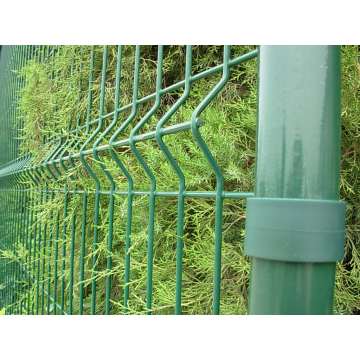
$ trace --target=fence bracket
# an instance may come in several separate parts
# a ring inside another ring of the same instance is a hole
[[[247,202],[247,215],[246,230],[245,253],[249,256],[273,260],[292,262],[331,262],[341,260],[344,254],[345,205],[343,201],[300,199],[272,198],[250,198]]]

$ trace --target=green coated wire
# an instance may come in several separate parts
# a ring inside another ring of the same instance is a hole
[[[136,101],[138,94],[139,73],[140,69],[140,47],[135,47],[133,81],[133,89],[132,100],[133,98],[131,112],[124,122],[116,130],[109,141],[109,147],[110,155],[126,178],[128,184],[127,197],[127,216],[126,223],[125,246],[125,260],[124,283],[124,312],[127,313],[130,290],[129,286],[130,278],[131,257],[130,252],[131,241],[132,223],[133,207],[134,185],[134,181],[132,175],[113,149],[114,144],[121,133],[126,130],[126,129],[136,116],[138,110]],[[118,112],[114,110],[114,119],[117,118]]]
[[[71,217],[71,230],[70,251],[70,269],[69,290],[69,297],[68,312],[69,314],[73,314],[73,298],[74,292],[73,294],[74,288],[73,290],[74,280],[74,265],[75,245],[75,237],[76,217],[76,213],[73,213]]]
[[[62,240],[62,252],[61,256],[62,258],[61,277],[61,287],[60,308],[61,314],[63,314],[65,309],[65,280],[66,260],[66,256],[67,240],[66,235],[67,237],[67,224],[66,220],[68,215],[68,202],[69,196],[67,190],[67,186],[65,183],[64,202],[63,219]]]
[[[36,315],[40,314],[39,313],[39,306],[40,286],[40,268],[41,252],[42,232],[42,221],[38,216],[37,220],[38,228],[38,238],[36,246],[37,253],[36,258],[37,267],[36,274]],[[44,205],[43,204],[44,193],[42,192],[40,195],[40,206]]]
[[[46,312],[48,316],[50,313],[50,304],[51,304],[50,300],[51,272],[51,265],[52,267],[51,260],[51,256],[54,239],[54,225],[55,225],[53,221],[51,221],[51,227],[50,232],[48,249],[47,256],[48,260],[47,275],[47,300],[46,304],[47,304]],[[51,211],[50,214],[50,220],[53,220],[53,211]],[[54,199],[54,193],[51,193],[51,201],[55,200]]]
[[[85,220],[87,216],[87,201],[88,199],[87,192],[84,192],[83,201],[83,216],[82,235],[81,244],[79,282],[80,284],[80,289],[79,302],[80,314],[83,314],[84,288],[84,270],[85,248],[86,224]],[[90,130],[89,122],[90,120],[92,106],[93,88],[94,65],[95,61],[95,55],[94,48],[93,45],[90,49],[89,71],[88,86],[87,106],[86,121],[85,119],[86,127],[86,134],[88,134]],[[91,169],[88,164],[83,153],[89,141],[86,141],[80,149],[79,151],[80,159],[82,165],[89,174],[91,174]]]
[[[0,125],[6,135],[0,145],[0,173],[0,196],[8,206],[9,212],[0,211],[0,235],[6,234],[0,247],[11,249],[18,256],[21,248],[27,249],[25,264],[8,260],[0,263],[0,280],[5,282],[5,289],[0,291],[0,306],[7,303],[6,313],[46,313],[62,313],[73,313],[76,234],[77,221],[81,222],[79,240],[79,313],[84,314],[85,254],[88,225],[89,192],[94,193],[93,234],[91,269],[91,314],[99,313],[97,306],[97,257],[99,242],[100,206],[108,196],[107,211],[106,265],[104,314],[111,314],[111,301],[113,256],[112,251],[116,195],[127,196],[127,216],[122,220],[125,224],[124,301],[124,313],[128,311],[130,288],[132,218],[134,209],[133,202],[135,196],[147,195],[148,201],[146,300],[146,312],[151,315],[153,309],[154,229],[156,212],[155,201],[157,197],[177,197],[175,314],[181,314],[185,205],[185,198],[215,198],[215,235],[213,301],[213,314],[220,314],[222,215],[224,198],[240,199],[250,197],[253,193],[224,191],[224,182],[222,172],[201,134],[201,114],[227,83],[231,67],[258,56],[257,50],[230,60],[230,46],[224,46],[223,63],[196,74],[192,75],[192,47],[187,45],[184,79],[174,84],[163,88],[163,45],[157,48],[156,88],[154,93],[138,98],[141,73],[141,46],[135,46],[133,77],[132,102],[123,105],[120,94],[122,51],[121,45],[116,48],[115,98],[113,111],[105,112],[106,77],[108,62],[108,46],[103,46],[98,115],[94,115],[94,90],[96,57],[94,47],[90,48],[86,115],[83,122],[79,112],[69,117],[69,128],[66,134],[51,138],[45,135],[42,143],[49,145],[49,151],[41,161],[35,161],[29,157],[19,157],[20,135],[24,120],[16,105],[20,90],[27,80],[16,73],[32,57],[39,63],[54,61],[57,52],[55,47],[46,46],[4,47],[0,59],[0,80],[6,84],[0,100],[0,112],[9,116],[1,115]],[[175,157],[163,140],[165,136],[191,130],[194,139],[216,176],[216,191],[187,191],[183,172]],[[178,178],[178,190],[156,191],[156,177],[142,153],[138,150],[137,143],[154,139]],[[191,94],[191,86],[195,82],[222,70],[222,78],[194,110],[190,121],[168,126],[170,119],[180,108]],[[94,189],[71,189],[64,181],[64,186],[51,189],[47,184],[61,184],[64,175],[76,166],[76,160],[93,180]],[[150,188],[144,191],[135,190],[133,175],[121,158],[121,153],[116,149],[127,146],[150,181]],[[162,95],[184,88],[183,94],[157,121],[155,130],[141,131],[160,108]],[[114,177],[101,159],[108,153],[126,179],[128,191],[118,191]],[[55,219],[41,217],[41,210],[55,194],[63,197],[63,216],[57,210]],[[74,56],[70,71],[73,76],[75,70],[82,74],[84,47],[74,49]],[[71,198],[82,195],[79,217],[74,213],[69,214]],[[93,168],[92,156],[110,184],[104,190],[98,174]],[[139,106],[154,99],[151,109],[137,121]],[[126,110],[131,110],[129,116],[120,123],[119,118]],[[134,125],[127,138],[121,137],[132,123]],[[82,89],[81,76],[79,76],[79,102]],[[31,180],[32,184],[30,188],[21,183]],[[58,263],[62,263],[60,279],[58,275]],[[87,138],[80,145],[80,135]],[[69,284],[64,274],[69,270]],[[60,304],[56,303],[60,295]],[[62,247],[59,253],[59,242]]]
[[[84,276],[85,266],[84,262],[85,256],[86,229],[87,223],[87,212],[88,196],[87,192],[84,192],[82,198],[83,199],[82,204],[82,215],[81,238],[80,246],[79,263],[79,314],[82,315],[84,310]]]
[[[131,131],[129,136],[131,150],[135,156],[140,165],[144,170],[150,181],[149,208],[149,216],[147,234],[147,273],[146,296],[146,305],[148,314],[152,313],[153,280],[153,249],[154,235],[155,213],[155,196],[154,194],[156,190],[156,178],[146,161],[137,148],[136,149],[134,138],[142,127],[145,125],[154,114],[160,106],[161,98],[160,89],[161,91],[162,77],[163,51],[163,46],[158,46],[156,80],[156,94],[154,105]],[[137,46],[138,53],[140,53],[140,46]]]
[[[49,219],[45,219],[44,230],[43,237],[42,260],[41,281],[41,314],[44,315],[45,307],[45,277],[46,257],[45,259],[47,245],[48,239],[47,241],[48,220]],[[44,195],[45,199],[45,204],[47,203],[48,197],[48,188],[46,187]]]
[[[115,114],[112,121],[109,125],[95,142],[93,146],[93,152],[95,160],[99,161],[100,167],[110,182],[109,203],[108,228],[107,251],[107,265],[106,263],[107,272],[110,272],[112,268],[112,253],[113,231],[115,196],[116,185],[113,177],[104,164],[102,163],[97,151],[98,146],[107,134],[109,134],[116,124],[117,120],[117,116]],[[119,103],[120,90],[121,68],[121,46],[118,46],[117,50],[115,84],[115,105]],[[112,279],[111,274],[107,274],[105,282],[105,314],[110,314],[110,295],[112,283]],[[103,101],[105,96],[105,75],[102,82],[100,99]],[[100,108],[100,116],[103,114],[104,103],[102,101]]]
[[[58,210],[56,218],[56,233],[55,238],[56,236],[54,247],[54,276],[53,297],[55,305],[57,302],[58,286],[58,257],[59,247],[60,227],[60,213]],[[57,313],[57,308],[58,307],[54,306],[53,311],[55,316]]]
[[[158,122],[156,128],[156,139],[159,146],[168,161],[176,173],[179,179],[179,188],[177,214],[177,230],[176,234],[177,238],[176,245],[176,283],[175,306],[175,314],[181,314],[182,309],[181,305],[182,285],[182,267],[183,255],[184,219],[185,213],[184,209],[185,205],[185,177],[179,165],[169,149],[164,142],[162,138],[163,136],[161,132],[164,126],[186,100],[190,93],[190,80],[192,68],[192,47],[187,45],[186,50],[185,81],[185,85],[184,92],[180,98],[176,102],[165,114]]]
[[[192,133],[195,140],[215,174],[216,178],[215,218],[215,245],[214,268],[213,304],[213,314],[220,314],[220,302],[221,280],[221,254],[222,232],[222,225],[224,178],[220,167],[217,163],[201,134],[198,125],[200,115],[223,88],[227,82],[229,78],[230,69],[229,65],[230,53],[230,46],[224,46],[223,65],[224,63],[222,78],[208,94],[197,107],[192,114],[191,118],[192,124]]]

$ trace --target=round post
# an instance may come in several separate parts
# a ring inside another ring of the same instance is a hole
[[[344,221],[344,204],[339,201],[340,153],[340,52],[339,46],[260,46],[256,182],[255,197],[248,200],[245,251],[251,258],[252,264],[250,286],[249,314],[332,314],[336,261],[343,257]]]

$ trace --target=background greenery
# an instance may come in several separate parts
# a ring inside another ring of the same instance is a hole
[[[27,79],[20,96],[19,109],[22,116],[19,124],[22,128],[21,152],[32,154],[35,164],[43,160],[61,134],[68,140],[68,153],[76,153],[89,135],[84,129],[70,133],[68,129],[74,129],[86,119],[90,47],[66,46],[57,49],[57,55],[44,62],[30,61],[19,74]],[[226,191],[252,191],[254,184],[257,75],[255,59],[231,68],[231,77],[225,88],[202,115],[201,132],[224,173]],[[337,268],[334,312],[344,314],[357,314],[360,310],[360,239],[359,234],[360,180],[359,157],[360,149],[360,80],[359,49],[355,46],[342,46],[342,133],[341,196],[347,203],[346,255]],[[211,312],[214,246],[214,201],[210,199],[187,198],[186,203],[183,290],[182,304],[184,314],[206,314]],[[243,254],[244,224],[244,201],[226,200],[224,204],[222,286],[221,314],[246,314],[249,271],[249,261]],[[176,198],[157,198],[154,253],[154,313],[173,313],[175,293]],[[146,260],[146,244],[148,209],[148,197],[136,196],[134,202],[131,256],[130,313],[141,313],[145,312]],[[215,178],[188,130],[164,138],[185,174],[187,190],[212,191],[215,185]],[[127,201],[125,196],[117,195],[115,202],[113,260],[112,313],[122,313],[124,281],[124,245]],[[178,179],[153,139],[136,144],[156,176],[158,190],[173,191],[178,190]],[[100,216],[97,283],[99,288],[97,301],[99,312],[103,312],[104,294],[104,278],[108,273],[106,269],[106,241],[108,230],[108,197],[102,196]],[[187,101],[171,119],[169,125],[189,120],[194,109],[220,78],[220,73],[196,82]],[[185,63],[185,48],[178,46],[165,46],[163,88],[183,79]],[[140,95],[145,96],[155,91],[156,46],[143,46],[141,52]],[[193,51],[193,74],[222,63],[222,46],[194,46]],[[94,189],[94,182],[77,162],[58,182],[49,184],[52,190],[61,190],[66,183],[69,189]],[[120,107],[131,102],[134,47],[125,46],[123,50]],[[133,176],[136,190],[149,190],[149,180],[127,146],[118,149],[119,155]],[[88,208],[89,221],[87,226],[85,300],[86,312],[89,312],[93,224],[90,220],[94,210],[94,198],[90,194]],[[109,46],[109,68],[106,74],[106,92],[105,103],[106,113],[113,112],[114,105],[116,46]],[[36,208],[41,219],[48,219],[51,228],[57,213],[63,214],[64,195],[59,192],[42,206]],[[101,68],[103,47],[95,47],[95,62],[91,119],[98,117]],[[160,108],[142,131],[154,130],[157,121],[183,93],[182,89],[163,95]],[[127,191],[127,182],[108,154],[103,152],[101,159],[115,179],[119,190]],[[68,221],[76,214],[76,239],[80,238],[81,195],[75,195],[70,198],[68,218],[60,221]],[[141,105],[135,120],[120,138],[126,138],[133,127],[154,103],[150,100]],[[105,191],[110,186],[98,162],[89,159],[101,181]],[[232,46],[232,58],[256,48],[250,46]],[[76,241],[75,279],[78,275],[79,241]],[[78,283],[76,281],[74,299],[75,313],[78,305]],[[127,110],[119,114],[119,123],[125,120],[131,110]],[[24,262],[28,249],[17,249]],[[46,261],[53,261],[53,255],[47,256]],[[64,275],[68,285],[69,270]],[[107,118],[103,128],[112,120]]]

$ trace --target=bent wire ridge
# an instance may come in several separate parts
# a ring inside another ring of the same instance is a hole
[[[162,88],[163,46],[158,46],[155,93],[138,98],[140,71],[140,46],[135,46],[132,95],[132,102],[123,106],[120,91],[122,58],[120,45],[116,50],[115,98],[113,111],[104,113],[108,51],[105,45],[102,51],[102,64],[100,86],[100,99],[98,117],[92,119],[94,101],[93,94],[95,51],[93,46],[90,51],[86,115],[84,120],[79,114],[69,118],[69,128],[65,135],[45,140],[47,149],[43,159],[32,159],[30,155],[24,155],[0,166],[0,180],[6,195],[14,190],[21,209],[28,203],[30,208],[21,214],[21,225],[35,223],[35,227],[25,228],[27,245],[30,249],[26,262],[34,264],[33,273],[36,269],[36,309],[28,309],[28,313],[50,311],[71,314],[73,309],[75,226],[81,218],[80,245],[79,291],[79,313],[84,313],[84,266],[89,194],[95,193],[92,274],[91,313],[96,314],[96,253],[98,241],[99,209],[101,196],[106,195],[109,200],[107,218],[108,223],[105,298],[105,315],[111,312],[111,294],[112,244],[115,195],[127,196],[127,210],[125,240],[125,266],[123,304],[124,313],[128,311],[130,276],[130,254],[132,227],[133,197],[144,195],[148,196],[149,212],[147,239],[146,311],[151,315],[153,302],[153,252],[155,212],[155,198],[160,197],[177,197],[176,244],[176,273],[175,314],[181,314],[183,240],[184,236],[184,206],[186,198],[216,198],[216,217],[215,230],[216,250],[214,268],[213,312],[219,314],[221,270],[221,228],[222,202],[224,198],[241,199],[253,196],[252,192],[232,192],[224,190],[222,173],[205,141],[201,137],[200,127],[204,125],[200,115],[226,84],[229,78],[230,68],[257,56],[257,49],[230,60],[230,46],[224,46],[223,63],[196,74],[192,75],[192,47],[187,45],[184,80]],[[175,134],[182,131],[190,131],[194,139],[216,176],[216,191],[187,191],[185,175],[171,150],[164,141],[164,136]],[[178,190],[157,191],[157,175],[136,145],[147,140],[155,140],[161,153],[177,176]],[[222,71],[222,78],[193,111],[191,119],[172,125],[166,125],[185,102],[191,93],[191,86],[197,81]],[[134,176],[124,163],[120,149],[127,146],[150,181],[150,189],[143,191],[135,190]],[[180,88],[185,89],[179,99],[157,119],[155,129],[140,133],[160,108],[162,96]],[[35,205],[43,206],[57,194],[63,197],[63,214],[51,212],[52,221],[41,219],[39,210],[31,207]],[[66,177],[80,177],[79,169],[84,169],[95,185],[95,189],[69,188]],[[62,50],[48,47],[35,49],[28,47],[26,57],[35,56],[38,62],[50,61]],[[102,160],[108,153],[127,183],[127,191],[119,190],[113,174]],[[69,212],[71,197],[76,194],[81,195],[82,209],[78,217]],[[153,105],[147,113],[139,117],[139,106],[154,99]],[[67,268],[66,256],[70,256],[70,283],[66,286],[64,273]],[[82,69],[83,49],[80,47],[80,64],[71,64],[70,75],[76,69]],[[45,268],[54,274],[53,291],[51,295],[50,278],[45,278]],[[123,121],[119,121],[119,116],[131,109],[129,116]],[[120,137],[133,125],[128,138]],[[100,178],[101,173],[105,174],[106,186]],[[56,254],[51,264],[49,255]],[[31,282],[31,270],[26,283]],[[30,304],[29,294],[24,304]],[[28,194],[29,198],[22,198],[22,193]],[[60,281],[60,300],[57,290]],[[43,294],[48,296],[46,304]],[[111,122],[104,122],[112,116]],[[81,79],[78,86],[81,92]],[[32,187],[26,187],[30,181]],[[38,264],[42,256],[42,265]],[[70,254],[66,253],[69,245]],[[42,267],[43,272],[37,275]]]

